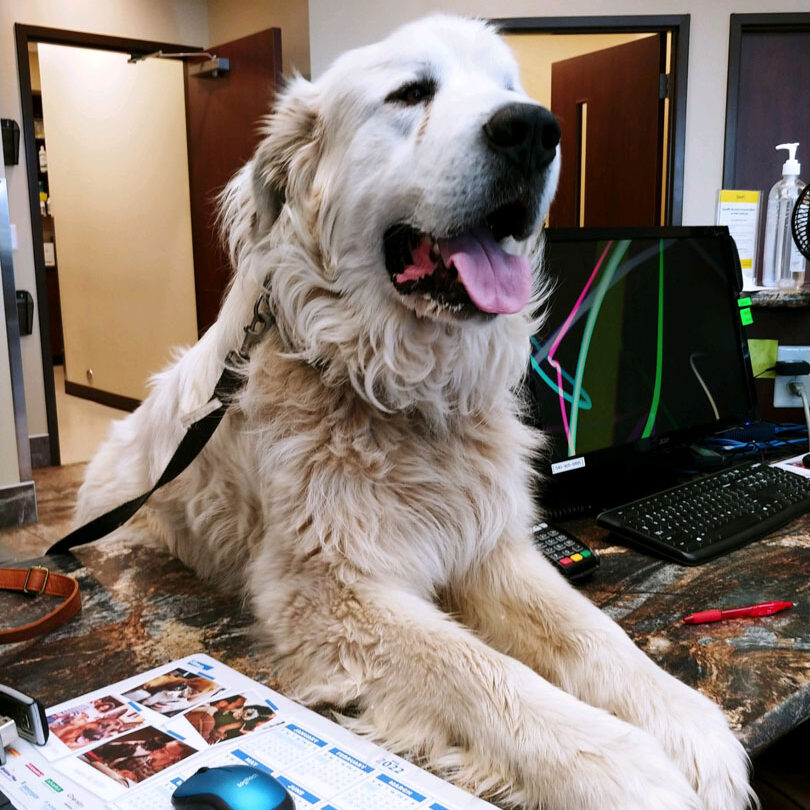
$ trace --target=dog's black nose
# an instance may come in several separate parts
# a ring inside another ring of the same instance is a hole
[[[483,126],[484,135],[490,147],[524,170],[541,170],[553,160],[560,137],[560,128],[557,120],[551,112],[539,105],[522,103],[510,103],[498,109]]]

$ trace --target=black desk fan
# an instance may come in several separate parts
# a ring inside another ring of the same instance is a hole
[[[792,235],[795,243],[801,253],[806,259],[810,259],[810,184],[803,189],[798,198],[794,207],[791,218],[791,223]]]
[[[794,241],[799,251],[806,259],[810,259],[810,184],[801,191],[794,207],[791,218],[791,228]],[[810,434],[810,409],[806,395],[802,390],[802,400],[808,425],[808,431]],[[810,468],[810,453],[802,458],[802,465]]]

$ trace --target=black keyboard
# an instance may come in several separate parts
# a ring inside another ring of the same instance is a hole
[[[0,791],[0,810],[17,810],[16,806],[11,803],[11,801],[6,794]]]
[[[634,544],[681,563],[698,564],[727,552],[736,547],[760,538],[810,509],[810,479],[758,461],[750,461],[739,466],[714,473],[599,514],[596,523]]]

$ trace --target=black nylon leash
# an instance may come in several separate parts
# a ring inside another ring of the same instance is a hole
[[[47,550],[46,555],[62,554],[74,547],[100,539],[121,526],[135,514],[154,492],[180,475],[200,453],[224,417],[233,396],[244,384],[245,376],[234,369],[237,365],[246,365],[251,348],[259,342],[275,320],[269,309],[266,295],[262,295],[255,303],[252,323],[245,327],[245,338],[239,350],[229,353],[225,362],[225,367],[206,406],[200,409],[204,414],[190,425],[161,475],[151,489],[80,526],[59,540]]]

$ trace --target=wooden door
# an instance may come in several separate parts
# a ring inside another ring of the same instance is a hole
[[[235,172],[249,159],[259,140],[259,122],[270,110],[277,90],[281,84],[281,29],[273,28],[230,42],[208,48],[218,57],[230,59],[229,72],[216,78],[202,78],[186,75],[187,125],[191,215],[198,331],[200,335],[215,321],[231,273],[227,257],[220,244],[216,226],[216,196]]]
[[[799,142],[797,157],[802,167],[800,177],[805,182],[810,175],[810,40],[810,15],[799,15],[806,18],[804,30],[743,30],[737,34],[736,59],[729,64],[729,97],[726,120],[726,146],[724,172],[724,188],[759,190],[761,203],[761,237],[764,232],[764,209],[770,189],[782,177],[782,167],[788,153],[774,149],[779,143]],[[756,266],[761,269],[765,238],[759,238]],[[800,345],[806,342],[805,338],[795,341]],[[764,15],[777,18],[783,15]],[[743,20],[749,15],[739,15]]]
[[[65,357],[66,392],[120,407],[132,408],[146,395],[148,378],[170,362],[172,347],[192,343],[198,334],[192,293],[194,281],[186,148],[183,69],[177,62],[155,58],[131,65],[126,53],[40,42],[38,49],[42,92],[48,183],[53,219],[44,234],[54,234]]]
[[[665,38],[657,34],[628,43],[554,63],[552,67],[551,108],[562,124],[562,167],[558,191],[550,212],[550,225],[556,227],[661,225],[662,173],[664,150],[664,102],[661,96],[661,76],[665,71]]]
[[[810,61],[810,15],[802,15],[807,17],[806,30],[744,31],[740,37],[738,57],[734,66],[730,65],[730,98],[726,122],[727,131],[724,187],[729,188],[761,190],[766,197],[772,185],[780,179],[786,152],[774,150],[777,145],[786,142],[800,142],[796,157],[802,165],[801,180],[810,177]]]

